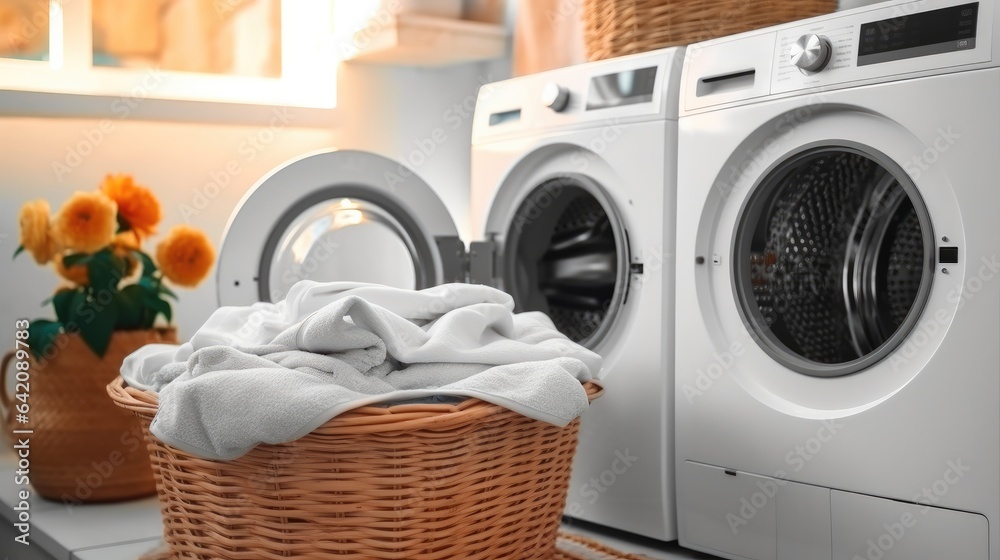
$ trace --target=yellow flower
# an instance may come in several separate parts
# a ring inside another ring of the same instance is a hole
[[[59,254],[54,256],[53,261],[54,268],[59,275],[76,285],[81,286],[89,285],[89,275],[87,265],[79,264],[68,267],[65,266],[63,260],[64,255]]]
[[[116,214],[117,208],[115,202],[98,192],[93,193],[75,192],[60,210],[55,219],[55,237],[67,249],[88,253],[96,252],[106,246],[112,241],[117,227]]]
[[[100,186],[100,191],[117,204],[119,216],[141,237],[147,237],[155,233],[155,229],[161,219],[161,210],[159,202],[155,196],[148,188],[135,184],[131,176],[123,174],[117,175],[108,175]]]
[[[22,208],[19,215],[20,235],[20,243],[32,256],[38,264],[44,264],[50,261],[59,248],[55,238],[53,237],[49,221],[50,207],[46,200],[36,200],[25,204]]]
[[[156,261],[164,276],[169,280],[181,286],[188,287],[194,287],[202,281],[208,274],[215,260],[215,254],[214,249],[204,232],[188,225],[181,225],[173,227],[165,239],[156,248]]]

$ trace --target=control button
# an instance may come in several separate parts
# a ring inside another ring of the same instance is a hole
[[[821,71],[827,64],[831,56],[832,48],[828,38],[814,34],[808,34],[802,36],[793,43],[790,48],[790,61],[804,73],[809,74]]]
[[[549,83],[544,88],[542,94],[542,101],[545,106],[557,112],[563,111],[568,105],[570,95],[569,90],[565,87],[555,83]]]
[[[942,264],[958,264],[958,247],[939,247],[939,262]]]

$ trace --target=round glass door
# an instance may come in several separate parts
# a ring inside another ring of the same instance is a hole
[[[927,300],[932,274],[934,245],[929,216],[918,192],[901,169],[882,154],[853,147],[824,147],[803,152],[779,164],[757,185],[744,208],[737,227],[734,246],[734,282],[742,315],[763,349],[781,364],[801,373],[818,376],[836,376],[859,372],[889,355],[910,332]]]
[[[283,299],[292,285],[301,280],[308,279],[322,282],[341,281],[369,282],[407,289],[419,288],[421,258],[411,235],[390,210],[372,202],[344,197],[326,199],[302,209],[296,209],[272,234],[269,250],[263,262],[261,289],[272,302]]]
[[[504,276],[504,287],[513,297],[518,311],[542,311],[549,315],[558,330],[574,341],[593,348],[607,335],[622,304],[627,287],[629,256],[622,222],[611,200],[600,187],[585,177],[567,176],[545,181],[530,192],[517,208],[506,237]]]

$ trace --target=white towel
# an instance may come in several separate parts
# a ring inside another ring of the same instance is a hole
[[[167,444],[205,458],[228,460],[243,455],[259,443],[280,443],[300,438],[340,413],[365,405],[439,396],[477,397],[533,418],[563,427],[584,411],[589,402],[580,382],[591,380],[601,369],[601,357],[561,335],[543,313],[514,313],[511,296],[488,287],[453,283],[416,292],[368,284],[302,282],[295,284],[284,301],[218,309],[188,343],[181,345],[148,345],[125,359],[120,373],[130,386],[159,392],[159,409],[150,429]]]

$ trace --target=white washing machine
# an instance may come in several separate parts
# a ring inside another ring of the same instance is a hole
[[[571,67],[493,84],[481,89],[473,127],[472,178],[472,230],[484,240],[471,246],[475,272],[477,258],[497,285],[513,295],[519,310],[547,311],[562,333],[603,355],[606,392],[584,415],[566,510],[567,516],[663,540],[676,539],[672,462],[673,267],[677,97],[684,49],[675,48]]]
[[[473,124],[472,230],[477,239],[467,252],[451,217],[430,186],[399,163],[371,153],[346,150],[315,153],[286,164],[261,181],[244,197],[227,226],[218,267],[219,298],[222,305],[243,305],[262,300],[278,300],[300,279],[365,281],[418,289],[446,282],[469,281],[497,286],[513,294],[518,311],[546,311],[563,334],[604,355],[607,392],[585,415],[567,511],[568,515],[664,540],[675,539],[672,460],[672,312],[672,293],[677,98],[683,49],[669,49],[489,84],[481,89]]]
[[[995,170],[1000,151],[1000,45],[994,1],[923,0],[885,3],[690,46],[682,84],[679,126],[676,381],[676,445],[679,540],[683,546],[734,559],[775,560],[1000,559],[1000,197]]]

